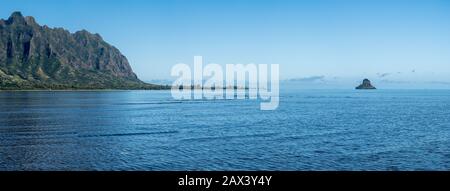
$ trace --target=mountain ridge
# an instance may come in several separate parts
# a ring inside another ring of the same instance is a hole
[[[25,17],[19,12],[15,12],[6,20],[0,19],[0,89],[6,90],[35,89],[164,89],[168,87],[158,85],[145,83],[139,79],[133,71],[126,57],[115,47],[109,44],[98,34],[93,34],[85,30],[82,30],[72,33],[63,28],[50,28],[46,25],[42,26],[37,23],[33,17],[29,16]]]

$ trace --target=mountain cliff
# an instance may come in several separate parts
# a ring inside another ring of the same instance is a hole
[[[132,70],[125,56],[122,55],[118,49],[105,42],[99,34],[92,34],[84,30],[73,33],[61,28],[50,28],[46,26],[40,26],[33,17],[23,17],[20,12],[15,12],[6,20],[0,19],[0,89],[160,89],[165,87],[145,83],[139,80]]]

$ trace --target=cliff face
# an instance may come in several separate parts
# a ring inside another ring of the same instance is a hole
[[[105,42],[99,34],[92,34],[84,30],[72,34],[68,31],[61,28],[57,28],[53,29],[46,26],[41,26],[36,23],[33,17],[23,17],[20,12],[15,12],[6,20],[0,19],[0,89],[65,89],[70,88],[79,89],[132,89],[151,88],[155,86],[141,82],[133,72],[125,56],[122,55],[119,50]]]

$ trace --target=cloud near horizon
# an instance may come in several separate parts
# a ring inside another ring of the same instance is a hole
[[[321,75],[323,76],[315,76],[300,78],[295,78],[289,79],[286,81],[297,82],[316,82],[320,81],[323,82],[325,80],[325,76]]]

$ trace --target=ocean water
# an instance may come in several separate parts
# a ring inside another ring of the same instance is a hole
[[[48,91],[18,92],[0,92],[0,170],[450,170],[450,90],[385,90],[367,91],[345,90],[312,90],[284,89],[280,96],[280,107],[274,111],[260,111],[258,100],[197,100],[181,101],[173,100],[169,91],[72,91],[52,92]]]

